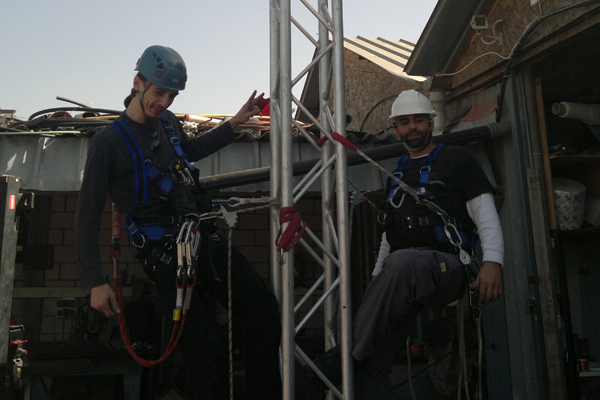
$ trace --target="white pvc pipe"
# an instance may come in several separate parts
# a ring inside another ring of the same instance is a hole
[[[579,120],[592,125],[600,124],[600,104],[591,104],[567,102],[560,102],[552,105],[552,113],[560,117]]]
[[[434,121],[433,134],[434,136],[442,134],[446,129],[445,104],[446,98],[445,91],[431,91],[429,94],[429,98],[432,103],[435,110],[437,114],[432,121]]]

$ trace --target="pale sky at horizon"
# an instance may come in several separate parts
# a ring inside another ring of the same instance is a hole
[[[0,66],[0,109],[16,110],[16,116],[25,119],[41,109],[74,106],[55,98],[59,96],[81,102],[91,107],[121,110],[132,85],[135,63],[145,48],[154,44],[169,46],[178,51],[185,60],[188,72],[188,84],[170,108],[172,112],[196,114],[234,114],[255,88],[269,96],[269,1],[263,0],[251,6],[249,1],[225,0],[216,2],[180,1],[167,8],[166,3],[154,0],[130,1],[105,0],[92,2],[69,0],[10,0],[3,5],[2,38],[4,53]],[[344,20],[344,36],[381,37],[392,40],[404,39],[416,43],[436,4],[437,0],[371,0],[368,5],[359,0],[345,0],[343,4]],[[292,26],[292,74],[294,78],[310,61],[315,48],[296,28]],[[292,15],[317,39],[317,21],[298,0],[292,1]],[[300,95],[303,86],[301,82],[293,89],[296,96]],[[316,9],[317,0],[307,0]]]

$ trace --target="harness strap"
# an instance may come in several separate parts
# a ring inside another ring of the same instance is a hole
[[[131,131],[123,121],[117,119],[110,125],[116,128],[125,142],[128,149],[133,158],[134,168],[134,174],[136,189],[135,203],[141,202],[145,204],[147,200],[147,180],[149,180],[157,185],[159,189],[159,197],[164,201],[174,188],[174,181],[157,169],[150,160],[144,153]],[[171,144],[177,156],[177,160],[182,161],[190,173],[196,170],[188,161],[173,128],[165,116],[160,115],[161,122],[168,135]],[[196,183],[196,179],[192,180]]]
[[[446,145],[442,144],[437,144],[432,150],[425,159],[423,165],[420,170],[420,179],[418,187],[417,185],[417,190],[419,194],[426,194],[428,189],[430,172],[434,160],[439,152]],[[408,153],[406,153],[401,157],[399,158],[396,169],[392,173],[394,176],[401,180],[403,176],[406,165],[406,162],[408,158]],[[387,202],[391,200],[397,190],[398,182],[392,180],[390,194],[389,192]]]
[[[196,169],[187,161],[187,155],[183,151],[180,145],[179,139],[176,136],[174,130],[165,116],[161,114],[160,117],[163,126],[167,132],[170,141],[179,159],[183,160],[191,173]]]
[[[444,221],[441,217],[437,216],[411,216],[407,217],[399,216],[394,219],[396,226],[403,230],[409,230],[421,227],[429,226],[433,226],[444,225]],[[460,230],[470,230],[466,227],[457,220],[452,217],[448,222],[454,225]]]
[[[146,203],[147,190],[146,187],[146,170],[144,166],[145,162],[144,163],[145,156],[138,143],[133,136],[129,128],[121,120],[117,119],[110,125],[116,128],[125,142],[127,147],[131,154],[133,159],[136,190],[135,203],[141,202]],[[124,129],[127,134],[126,136],[123,131]]]

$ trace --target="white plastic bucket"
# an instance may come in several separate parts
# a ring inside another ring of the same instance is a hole
[[[553,185],[553,192],[555,205],[557,224],[561,230],[572,230],[581,229],[583,224],[585,207],[585,199],[586,189],[584,185],[579,182],[570,179],[553,177],[552,179]]]

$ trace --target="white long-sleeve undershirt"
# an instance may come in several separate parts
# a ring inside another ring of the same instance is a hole
[[[495,206],[493,197],[491,193],[485,193],[468,201],[466,205],[468,213],[477,228],[477,233],[480,239],[483,255],[482,262],[489,261],[503,264],[504,250],[503,238],[499,218]],[[372,275],[375,276],[381,271],[384,259],[389,255],[390,247],[385,231],[382,238],[378,257]]]

